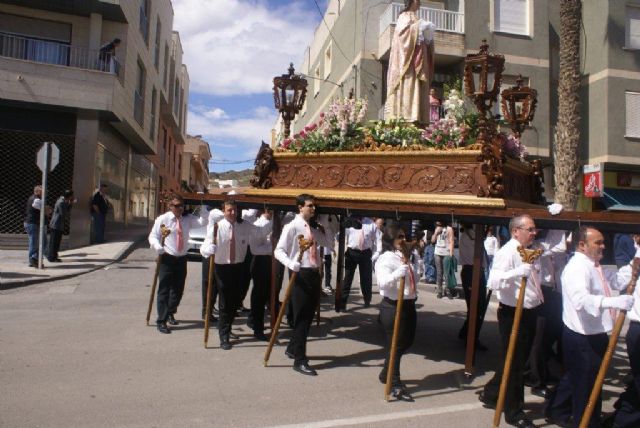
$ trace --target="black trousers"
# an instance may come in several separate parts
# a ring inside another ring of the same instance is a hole
[[[47,259],[51,262],[55,261],[58,257],[61,241],[63,233],[63,230],[59,229],[50,229],[50,237],[48,245],[48,250]]]
[[[616,409],[614,417],[614,428],[634,428],[640,426],[640,323],[636,321],[630,321],[629,328],[626,337],[626,345],[630,363],[633,378],[617,401],[614,406]]]
[[[608,335],[604,333],[592,335],[583,335],[575,332],[564,326],[562,336],[563,348],[570,351],[564,353],[564,364],[566,371],[548,401],[545,413],[559,421],[568,422],[573,415],[572,426],[578,427],[585,409],[605,352],[608,344]],[[601,396],[599,396],[588,427],[600,427],[599,420],[601,409]]]
[[[331,273],[332,265],[332,255],[331,253],[323,255],[325,256],[323,261],[324,265],[324,287],[326,288],[330,288],[331,290],[331,283],[332,271]]]
[[[219,295],[219,319],[218,323],[220,342],[228,342],[231,328],[240,304],[241,288],[241,283],[244,273],[243,274],[244,263],[228,264],[216,264],[215,265]]]
[[[557,381],[560,377],[562,363],[561,344],[563,326],[562,321],[562,294],[549,286],[541,286],[544,297],[544,303],[539,309],[536,333],[533,342],[530,355],[525,368],[525,375],[526,383],[533,387],[545,387],[552,381]]]
[[[309,332],[320,298],[320,293],[321,277],[318,269],[302,268],[297,274],[294,282],[291,299],[293,310],[293,318],[294,325],[292,338],[286,350],[294,354],[296,364],[304,363],[308,362],[306,351],[307,340]]]
[[[249,289],[252,277],[251,274],[253,257],[249,247],[247,247],[247,252],[244,259],[243,264],[243,275],[240,283],[241,287],[240,301],[240,305],[242,305],[245,299]]]
[[[473,269],[473,265],[463,265],[461,271],[461,279],[467,310],[467,315],[463,325],[459,333],[459,337],[466,339],[467,336],[468,324],[470,316],[470,310]],[[476,332],[475,339],[478,339],[481,327],[482,326],[483,312],[486,306],[486,280],[483,272],[481,272],[480,277],[479,291],[478,306],[478,310],[476,316]]]
[[[169,316],[175,314],[182,298],[184,290],[187,271],[187,261],[186,256],[176,257],[165,253],[160,256],[159,279],[157,297],[157,323],[166,323]]]
[[[251,274],[253,281],[253,286],[251,294],[251,316],[254,333],[264,333],[264,314],[265,306],[269,298],[269,294],[271,278],[272,264],[272,256],[268,255],[255,255],[253,258],[253,264]]]
[[[533,338],[535,332],[538,308],[523,309],[517,340],[507,387],[504,407],[505,421],[510,424],[523,416],[524,394],[524,367],[530,351]],[[498,309],[498,324],[501,341],[501,357],[494,376],[484,387],[484,394],[486,401],[497,402],[504,364],[515,314],[515,308],[501,303]]]
[[[360,281],[360,285],[365,303],[370,303],[372,296],[372,252],[370,248],[363,251],[355,250],[350,248],[345,251],[345,273],[342,291],[342,305],[345,306],[348,299],[356,268],[359,268]]]
[[[208,285],[210,258],[208,257],[202,257],[202,278],[201,282],[202,296],[202,309],[201,314],[204,320],[206,309],[206,301]],[[217,299],[218,293],[218,288],[216,278],[216,274],[212,279],[211,309],[212,311]]]
[[[399,334],[395,356],[392,380],[392,386],[400,386],[400,362],[402,357],[414,342],[417,319],[415,304],[415,299],[403,300],[402,312],[400,316]],[[380,375],[382,378],[386,378],[389,363],[390,351],[393,334],[395,319],[397,302],[384,297],[380,304],[380,321],[386,337],[384,366]]]

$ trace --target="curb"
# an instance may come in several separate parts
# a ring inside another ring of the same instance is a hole
[[[129,244],[118,253],[116,255],[114,259],[102,265],[96,266],[88,269],[54,277],[25,279],[25,280],[14,281],[8,284],[0,284],[0,291],[15,289],[30,285],[66,279],[75,277],[102,269],[115,263],[119,262],[129,256],[146,238],[142,237],[134,241],[130,241]]]

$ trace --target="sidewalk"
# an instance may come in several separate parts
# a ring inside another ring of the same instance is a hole
[[[130,231],[126,235],[114,233],[107,236],[108,242],[59,252],[61,263],[51,263],[44,259],[44,269],[29,267],[27,263],[27,250],[0,250],[0,291],[32,284],[68,278],[94,271],[105,267],[124,258],[140,243],[144,244],[147,233],[146,228],[140,230]]]

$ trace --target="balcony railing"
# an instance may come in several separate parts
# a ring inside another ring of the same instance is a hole
[[[104,52],[57,42],[47,41],[33,38],[21,37],[0,33],[0,56],[48,64],[58,65],[104,72],[120,75],[120,64],[113,53]]]
[[[418,12],[418,17],[427,21],[434,23],[438,31],[452,32],[462,34],[464,34],[464,13],[433,8],[421,7]],[[392,24],[395,24],[398,17],[404,8],[404,5],[400,3],[391,3],[383,13],[380,18],[380,35]]]

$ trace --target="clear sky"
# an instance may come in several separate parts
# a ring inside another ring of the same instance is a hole
[[[175,14],[174,29],[179,32],[184,52],[183,61],[187,65],[190,81],[189,111],[186,130],[192,135],[201,135],[210,145],[214,157],[208,168],[213,172],[251,168],[261,140],[270,142],[270,133],[277,116],[273,105],[272,80],[274,76],[286,73],[290,62],[300,64],[304,51],[311,41],[315,30],[322,18],[315,1],[324,13],[329,0],[172,0]]]

